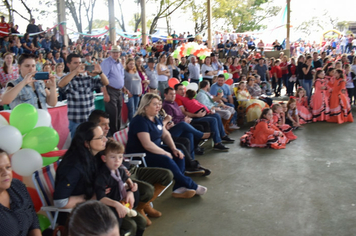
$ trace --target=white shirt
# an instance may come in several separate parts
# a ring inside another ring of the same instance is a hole
[[[198,80],[199,80],[200,74],[200,65],[197,63],[195,63],[195,65],[191,63],[190,62],[188,66],[189,74],[189,79]]]

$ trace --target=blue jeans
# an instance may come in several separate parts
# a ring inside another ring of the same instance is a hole
[[[72,140],[75,134],[75,132],[77,128],[80,124],[81,123],[72,122],[74,121],[69,120],[69,128],[71,135]]]
[[[172,171],[175,181],[175,185],[174,183],[173,190],[175,190],[181,187],[185,187],[189,189],[193,189],[195,190],[197,189],[197,185],[191,178],[184,175],[185,167],[185,162],[184,158],[180,159],[176,157],[172,154],[173,158],[172,160],[170,157],[164,155],[160,155],[147,152],[146,153],[146,162],[149,168],[150,167],[159,167],[168,169]],[[167,151],[171,153],[171,150],[166,146],[162,146],[160,147]]]
[[[201,139],[204,133],[196,129],[191,125],[185,122],[180,122],[170,129],[169,132],[170,132],[172,137],[179,137],[181,136],[189,139],[190,143],[190,154],[192,155],[192,159],[194,159],[195,155],[194,150],[194,139],[198,140]]]
[[[308,97],[308,103],[309,103],[311,96],[312,86],[313,80],[305,80],[304,78],[303,83],[302,87],[305,89],[306,92],[306,96]]]
[[[133,95],[129,100],[127,104],[128,112],[128,117],[130,121],[131,121],[138,107],[139,102],[140,98],[138,95]]]
[[[288,89],[288,85],[289,81],[288,82],[289,77],[288,74],[284,74],[283,76],[282,74],[282,80],[283,84],[286,88],[287,89]]]
[[[216,144],[222,142],[221,137],[225,137],[226,135],[222,121],[219,114],[214,113],[216,114],[211,114],[204,117],[196,118],[194,118],[194,120],[199,121],[203,121],[208,122],[210,126],[211,132],[214,132],[213,139],[214,143]]]

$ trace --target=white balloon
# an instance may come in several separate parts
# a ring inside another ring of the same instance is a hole
[[[0,116],[0,126],[7,125],[9,125],[6,119],[1,115]]]
[[[197,91],[198,89],[198,84],[196,83],[192,83],[188,84],[189,85],[185,88],[188,90],[192,90]]]
[[[51,125],[51,117],[48,111],[41,109],[37,109],[38,115],[38,120],[36,126],[33,128],[42,127],[50,127]]]
[[[230,72],[229,75],[228,79],[232,79],[233,77],[233,76]]]
[[[33,172],[34,172],[42,167],[43,163],[43,161],[41,155],[36,151],[32,149],[22,149],[18,151],[11,157],[11,162],[13,170],[18,174],[22,176],[31,176]]]
[[[4,126],[1,126],[0,129],[0,148],[7,152],[8,154],[12,154],[16,152],[21,148],[22,144],[22,136],[20,131],[16,128],[12,126],[8,125]]]

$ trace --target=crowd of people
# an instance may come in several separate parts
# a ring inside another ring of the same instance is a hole
[[[172,196],[178,198],[190,198],[203,195],[207,192],[207,188],[196,183],[189,175],[208,176],[211,172],[208,168],[201,166],[194,156],[204,154],[205,150],[200,144],[208,139],[212,139],[214,151],[229,151],[229,144],[236,142],[227,135],[238,130],[238,107],[242,109],[248,123],[256,121],[248,132],[240,138],[241,145],[251,147],[285,148],[290,141],[297,139],[293,132],[303,124],[321,121],[340,123],[353,121],[350,105],[355,104],[356,59],[349,35],[347,47],[337,48],[340,52],[329,50],[328,46],[334,47],[332,41],[320,48],[300,42],[298,48],[291,49],[291,58],[282,52],[279,58],[265,58],[262,39],[256,46],[252,37],[235,34],[215,34],[215,47],[210,55],[202,60],[194,55],[175,59],[171,53],[186,40],[204,44],[199,38],[179,36],[173,33],[172,40],[155,42],[144,45],[121,37],[115,42],[110,42],[107,36],[100,38],[81,37],[65,46],[59,32],[48,31],[34,36],[29,35],[40,31],[33,20],[27,28],[27,32],[21,40],[16,36],[4,35],[2,39],[3,65],[0,70],[1,104],[11,109],[22,103],[29,103],[39,109],[47,109],[47,105],[54,106],[61,100],[67,100],[69,128],[72,139],[70,146],[61,160],[56,173],[54,196],[54,204],[61,208],[74,208],[79,205],[71,215],[68,225],[75,224],[75,219],[86,206],[93,204],[101,211],[106,212],[109,206],[113,214],[106,213],[111,230],[129,232],[133,235],[143,235],[146,227],[152,224],[150,217],[160,217],[161,213],[152,207],[151,202],[174,180]],[[0,205],[13,211],[8,214],[17,219],[19,215],[15,208],[9,207],[10,201],[20,201],[16,193],[26,192],[20,182],[13,179],[8,155],[0,149],[0,169],[1,173],[0,194]],[[123,102],[128,106],[129,132],[126,147],[110,137],[123,128],[121,113]],[[18,235],[40,235],[38,223],[31,207],[24,201],[31,217],[21,220],[26,222]],[[147,167],[128,166],[123,160],[123,153],[145,152]],[[94,109],[94,92],[103,92],[106,112]],[[36,72],[48,72],[47,80],[35,80]],[[184,81],[198,84],[198,90],[186,88]],[[129,217],[126,204],[137,211],[137,216]],[[58,224],[66,224],[68,215],[62,214],[58,220]],[[230,86],[226,82],[226,73],[230,74],[234,83]],[[290,98],[287,103],[275,101],[285,95]],[[273,48],[279,51],[283,46],[275,41]],[[179,82],[172,86],[167,82],[173,77]],[[2,220],[0,225],[6,224],[10,228],[9,220]],[[101,201],[98,205],[88,200]],[[113,217],[117,219],[118,224],[111,221]]]

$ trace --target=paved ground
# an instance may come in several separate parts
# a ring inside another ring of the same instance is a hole
[[[196,156],[202,165],[211,168],[212,174],[207,177],[197,177],[193,179],[198,183],[208,187],[208,191],[205,196],[189,199],[175,199],[170,196],[170,189],[154,202],[154,206],[163,213],[162,217],[152,220],[153,224],[146,231],[145,235],[200,236],[220,235],[227,236],[258,236],[262,235],[271,236],[314,236],[318,235],[333,236],[356,235],[356,134],[356,123],[351,123],[339,125],[322,122],[305,125],[303,130],[294,131],[299,138],[287,146],[286,150],[255,149],[239,147],[238,142],[229,145],[230,151],[226,153],[211,151],[203,156]],[[237,131],[230,136],[237,140],[248,128],[244,127],[241,131]]]

